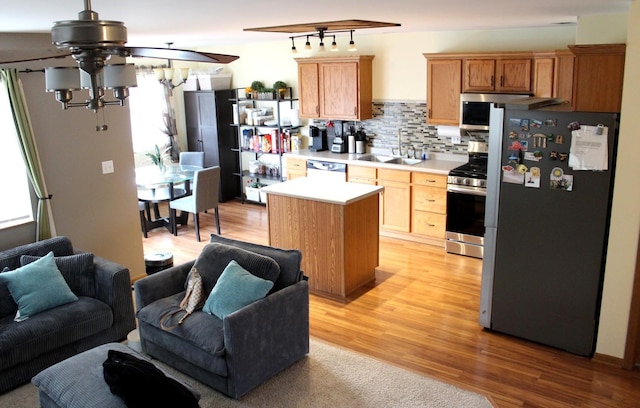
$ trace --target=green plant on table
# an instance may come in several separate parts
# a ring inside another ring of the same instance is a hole
[[[160,148],[156,144],[154,152],[150,153],[146,153],[146,156],[149,157],[154,165],[158,166],[161,172],[164,171],[164,157],[170,148],[165,149],[163,152],[160,152]]]

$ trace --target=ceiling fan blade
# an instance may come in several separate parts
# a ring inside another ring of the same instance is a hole
[[[0,52],[0,64],[4,65],[5,64],[17,63],[41,60],[56,58],[63,58],[71,55],[70,50],[50,49],[18,49],[20,50],[12,49],[2,49]]]
[[[240,57],[237,56],[204,52],[167,48],[134,47],[125,47],[132,57],[140,57],[166,59],[197,62],[226,64],[234,61]]]

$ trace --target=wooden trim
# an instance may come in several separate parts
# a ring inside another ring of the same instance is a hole
[[[607,355],[598,353],[595,353],[592,359],[594,361],[611,365],[618,367],[621,367],[623,363],[623,359],[612,356]]]
[[[639,333],[640,327],[640,239],[639,237],[637,253],[635,273],[628,325],[627,336],[625,346],[625,350],[622,367],[629,370],[633,369],[636,363],[640,362],[640,337]]]

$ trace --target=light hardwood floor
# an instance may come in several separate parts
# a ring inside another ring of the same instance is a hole
[[[627,370],[608,364],[482,329],[477,323],[480,287],[481,260],[449,254],[441,248],[383,237],[380,241],[380,261],[375,284],[357,291],[344,303],[312,295],[310,301],[310,330],[313,337],[386,361],[390,363],[488,396],[497,407],[640,407],[640,372]],[[268,243],[267,214],[264,206],[233,201],[220,204],[221,234],[226,237],[264,244]],[[148,239],[143,239],[145,252],[167,251],[174,254],[174,265],[196,258],[215,228],[212,214],[200,214],[202,243],[196,241],[192,218],[187,227],[181,227],[177,238],[162,228],[151,231]]]

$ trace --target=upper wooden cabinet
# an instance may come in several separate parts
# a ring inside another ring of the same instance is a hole
[[[459,125],[459,92],[532,94],[537,97],[551,97],[560,99],[571,104],[574,111],[596,112],[620,112],[626,44],[605,44],[570,46],[566,49],[549,51],[494,53],[433,53],[423,54],[427,59],[427,122],[431,125]]]
[[[531,58],[504,58],[500,57],[492,58],[472,58],[464,58],[463,72],[464,72],[463,92],[492,92],[515,93],[527,93],[531,91],[531,70],[532,62]]]
[[[573,81],[573,101],[572,106],[575,111],[596,112],[620,112],[621,106],[626,44],[607,44],[605,45],[583,45],[569,46],[570,51],[575,55],[575,61]]]
[[[296,59],[298,66],[298,79],[300,98],[300,117],[351,120],[363,120],[372,118],[372,60],[375,56],[355,56],[351,57],[332,57]]]
[[[427,120],[429,124],[454,125],[459,125],[460,106],[461,76],[462,59],[429,59],[427,62]]]

